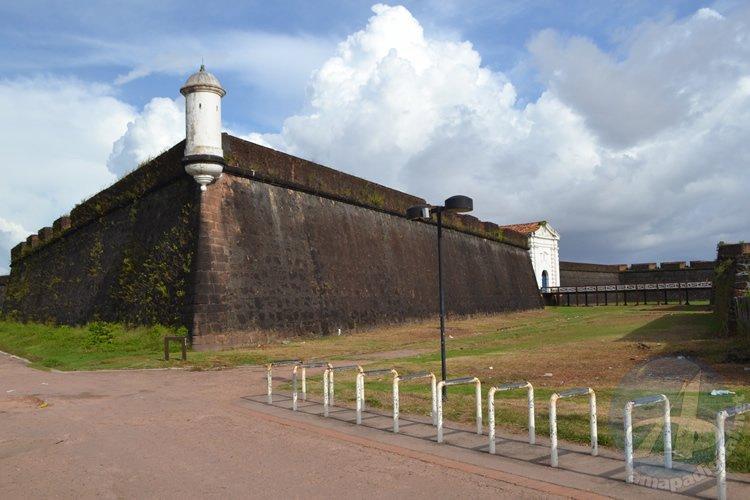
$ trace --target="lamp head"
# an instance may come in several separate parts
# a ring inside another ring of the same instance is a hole
[[[411,207],[407,209],[406,213],[406,217],[411,220],[419,220],[430,219],[431,215],[430,211],[431,207],[428,205],[417,205]]]
[[[460,213],[469,212],[473,210],[473,200],[466,196],[461,195],[457,195],[449,198],[445,201],[445,210],[449,212],[456,213]]]

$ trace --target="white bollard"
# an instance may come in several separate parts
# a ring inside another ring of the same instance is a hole
[[[496,454],[495,431],[495,406],[494,401],[496,392],[525,388],[527,389],[528,420],[529,436],[529,444],[535,444],[535,421],[534,398],[533,385],[525,380],[524,382],[512,383],[490,388],[488,392],[489,453]]]
[[[332,406],[334,405],[334,373],[332,369],[329,373],[329,384],[330,388],[329,393],[329,405]]]
[[[324,397],[327,388],[328,397],[324,399],[324,416],[329,416],[329,410],[334,404],[334,373],[338,371],[355,370],[359,373],[363,369],[358,365],[354,365],[334,366],[328,363],[324,375]],[[355,383],[355,396],[359,402],[360,389],[359,384],[359,377],[357,376]]]
[[[668,470],[673,468],[672,460],[672,444],[671,421],[671,413],[670,402],[665,396],[663,417],[664,421],[664,456],[665,466]]]
[[[717,412],[716,419],[716,464],[717,490],[717,496],[719,500],[726,500],[727,496],[726,489],[726,460],[725,437],[725,421],[727,414],[725,410]]]
[[[360,379],[359,388],[359,392],[358,394],[361,402],[360,405],[360,415],[362,410],[364,410],[365,404],[365,396],[364,379],[362,378]],[[362,373],[361,369],[358,375]]]
[[[437,426],[437,379],[433,374],[431,381],[432,405],[432,413],[433,425]]]
[[[273,401],[273,397],[272,393],[273,389],[272,380],[273,380],[272,371],[274,366],[285,366],[302,363],[300,359],[290,359],[288,360],[280,360],[271,362],[267,364],[267,401],[270,405]]]
[[[730,417],[750,412],[750,403],[746,403],[738,406],[725,409],[716,413],[716,466],[717,488],[717,495],[719,500],[726,500],[727,496],[726,485],[726,458],[725,435],[725,420]]]
[[[270,405],[273,401],[272,394],[272,365],[270,362],[267,366],[267,401]]]
[[[393,433],[399,433],[399,422],[400,400],[399,386],[400,382],[426,378],[430,378],[431,396],[431,417],[433,425],[436,425],[437,419],[436,404],[437,406],[436,389],[436,376],[431,372],[419,372],[415,373],[394,377],[393,382]]]
[[[392,396],[393,418],[393,426],[392,428],[394,433],[398,433],[399,431],[399,377],[397,376],[393,378],[392,387]]]
[[[356,409],[356,424],[359,425],[361,424],[362,407],[363,402],[362,400],[363,394],[362,385],[361,372],[357,374],[355,382],[355,387]]]
[[[559,396],[555,393],[551,395],[550,404],[550,414],[549,412],[550,425],[551,458],[551,467],[558,467],[558,450],[557,427],[556,402]]]
[[[396,370],[391,368],[384,369],[368,370],[369,371],[361,370],[357,375],[357,385],[359,389],[357,396],[357,412],[356,421],[359,426],[362,421],[362,412],[365,406],[365,387],[364,389],[365,376],[375,376],[389,373],[393,375],[393,383],[392,388],[397,391],[396,382],[398,378],[398,374]]]
[[[589,399],[590,432],[591,438],[591,455],[595,456],[598,455],[598,437],[596,413],[596,400],[594,390],[588,387],[571,389],[557,393],[553,393],[550,398],[550,436],[551,448],[550,453],[551,457],[550,462],[552,467],[558,467],[559,463],[558,450],[557,425],[557,403],[558,399],[568,398],[583,395],[588,395]]]
[[[590,430],[591,442],[592,449],[591,454],[593,456],[598,456],[598,440],[597,417],[596,398],[594,390],[590,390],[589,397]]]
[[[633,408],[663,403],[663,428],[664,450],[664,462],[665,468],[672,469],[672,457],[670,404],[668,398],[663,394],[659,394],[635,399],[627,402],[624,408],[624,422],[623,420],[625,439],[626,483],[634,483],[633,443],[632,430],[632,412]]]
[[[475,388],[476,406],[477,434],[482,435],[481,382],[477,377],[465,377],[461,378],[453,379],[438,382],[436,387],[437,403],[437,443],[443,443],[443,412],[442,387],[464,384],[474,384]]]
[[[307,390],[306,379],[306,368],[320,368],[329,366],[327,362],[309,362],[311,363],[297,364],[293,367],[292,378],[293,389],[292,396],[292,407],[293,411],[297,411],[298,405],[298,389],[297,391],[298,382],[297,373],[301,372],[301,384],[302,400],[307,401],[306,394]]]
[[[442,395],[442,385],[444,385],[443,380],[437,384],[438,393],[437,396],[438,401],[437,404],[437,443],[443,443],[443,434]]]
[[[527,393],[528,419],[529,444],[535,445],[535,414],[534,391],[533,387],[529,382],[529,387]]]
[[[295,365],[293,368],[292,377],[292,410],[297,412],[298,404],[298,387],[297,389],[298,383],[297,376],[299,365]]]
[[[481,390],[481,383],[478,378],[475,385],[476,412],[476,426],[478,435],[482,435],[483,424],[482,421],[482,407],[481,403],[482,399]]]
[[[624,412],[624,429],[626,472],[626,483],[633,483],[634,476],[633,465],[633,447],[632,424],[632,413],[633,403],[629,402],[625,405]]]
[[[330,399],[329,389],[330,365],[324,372],[323,379],[323,399],[324,413],[324,417],[329,417],[329,397]]]

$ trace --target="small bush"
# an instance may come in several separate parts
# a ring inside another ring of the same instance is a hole
[[[88,335],[87,342],[90,347],[102,347],[111,345],[114,340],[114,325],[104,322],[97,321],[88,325]]]

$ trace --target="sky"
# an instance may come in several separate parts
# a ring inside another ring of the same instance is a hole
[[[222,105],[224,128],[233,134],[439,203],[448,196],[462,193],[475,199],[475,216],[501,224],[546,220],[560,233],[562,260],[613,263],[714,259],[717,241],[749,240],[750,179],[750,1],[420,1],[386,4],[352,1],[207,2],[141,1],[58,2],[30,1],[0,3],[0,152],[0,274],[8,273],[10,248],[148,159],[184,138],[184,103],[178,89],[203,60],[228,91]]]

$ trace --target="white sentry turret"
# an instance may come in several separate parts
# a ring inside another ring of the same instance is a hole
[[[215,76],[205,70],[202,64],[199,71],[190,76],[180,91],[186,98],[186,143],[183,161],[185,171],[195,179],[202,191],[206,191],[206,186],[221,176],[224,163],[221,132],[221,99],[226,93],[219,81]]]

